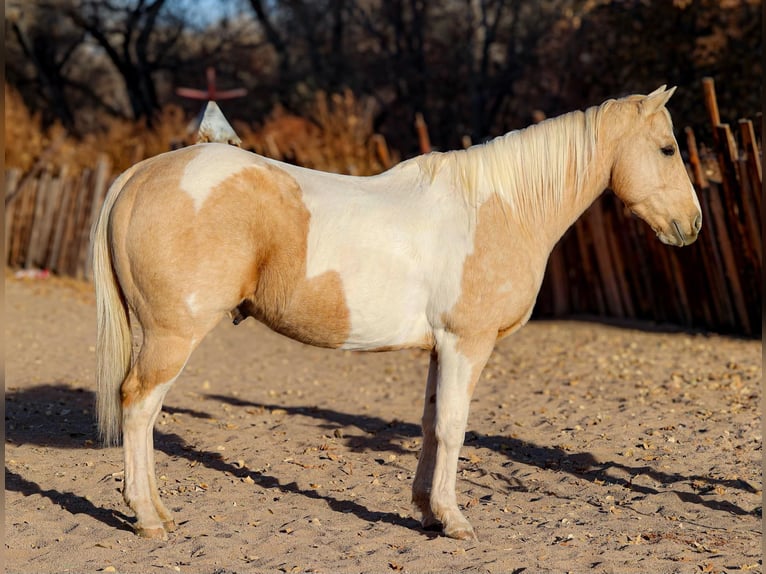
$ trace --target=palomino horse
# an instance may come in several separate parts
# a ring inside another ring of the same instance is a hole
[[[104,443],[115,444],[122,432],[125,460],[124,499],[137,516],[136,531],[143,536],[163,537],[176,526],[159,497],[154,471],[153,430],[163,399],[195,348],[225,315],[238,322],[249,315],[288,337],[317,346],[356,350],[388,350],[418,347],[431,351],[422,422],[424,438],[411,495],[426,528],[442,528],[447,537],[474,538],[474,530],[458,508],[455,490],[458,455],[464,439],[471,395],[497,340],[524,325],[532,311],[550,252],[563,233],[608,186],[668,244],[680,246],[694,242],[701,227],[701,210],[679,153],[666,103],[674,91],[662,87],[647,96],[634,95],[564,115],[465,150],[421,155],[374,177],[355,177],[323,173],[281,163],[223,144],[201,144],[159,155],[131,167],[112,185],[92,235],[98,315],[98,417]],[[132,365],[129,308],[143,327],[143,343]]]

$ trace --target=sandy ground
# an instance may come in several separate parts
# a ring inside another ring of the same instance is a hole
[[[181,528],[166,541],[144,540],[131,533],[131,515],[121,499],[121,449],[101,449],[94,441],[93,400],[95,317],[92,291],[85,285],[62,280],[19,281],[6,276],[6,325],[5,559],[7,572],[91,572],[162,573],[304,572],[683,573],[761,572],[761,343],[712,335],[665,332],[576,321],[535,322],[499,344],[477,389],[459,467],[458,498],[480,541],[462,542],[421,530],[408,501],[420,444],[419,422],[428,358],[424,352],[358,354],[309,348],[274,334],[250,319],[238,327],[223,322],[203,343],[168,396],[156,430],[157,468],[162,493]]]

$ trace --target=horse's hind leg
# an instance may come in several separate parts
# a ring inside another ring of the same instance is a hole
[[[431,355],[426,388],[422,421],[423,441],[412,489],[412,502],[422,515],[422,526],[426,529],[440,529],[442,525],[430,509],[430,495],[434,471],[437,444],[435,432],[436,412],[436,393],[438,369],[438,360],[435,350]]]
[[[153,428],[162,406],[162,402],[167,392],[183,368],[195,345],[194,340],[181,336],[156,333],[148,329],[144,334],[144,341],[135,364],[121,387],[122,407],[123,442],[125,466],[125,479],[123,495],[127,504],[135,512],[137,520],[135,527],[137,534],[148,537],[165,537],[167,532],[175,528],[172,516],[161,501],[156,483],[154,464]]]

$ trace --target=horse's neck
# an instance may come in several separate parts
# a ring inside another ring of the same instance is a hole
[[[578,188],[573,184],[567,186],[561,208],[550,221],[548,233],[551,249],[563,235],[595,201],[609,185],[611,166],[611,151],[608,146],[598,145],[595,152],[589,163],[588,170]]]
[[[560,142],[534,142],[534,137],[542,134],[538,133],[529,138],[519,137],[510,141],[506,135],[477,149],[458,152],[452,165],[454,176],[464,186],[472,188],[466,195],[476,207],[497,196],[502,199],[506,219],[511,230],[519,230],[544,241],[551,249],[564,233],[608,186],[612,159],[611,142],[598,141],[580,166],[572,158],[573,150],[584,145],[582,141]],[[523,159],[531,153],[523,147],[531,140],[539,150],[541,146],[558,144],[569,148],[569,152],[557,154],[560,165],[551,165],[543,161]],[[584,113],[579,116],[571,115],[570,120],[584,121]],[[513,173],[513,169],[527,171],[523,176]],[[535,126],[528,130],[540,129]]]

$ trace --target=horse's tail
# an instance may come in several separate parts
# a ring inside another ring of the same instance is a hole
[[[134,170],[132,168],[119,176],[111,186],[105,200],[98,219],[91,232],[92,259],[97,311],[97,339],[96,406],[99,434],[104,446],[118,445],[121,437],[121,407],[120,386],[130,370],[132,358],[132,343],[130,322],[127,304],[114,270],[109,238],[109,222],[112,209],[123,187]]]

